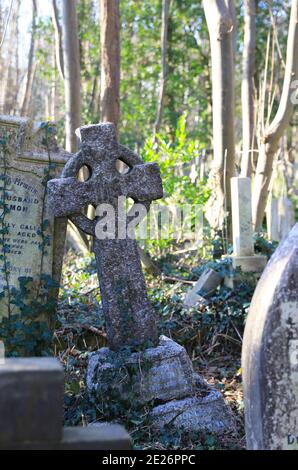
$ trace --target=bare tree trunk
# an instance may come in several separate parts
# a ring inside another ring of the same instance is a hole
[[[101,120],[114,123],[118,128],[120,113],[120,101],[119,97],[120,93],[120,23],[119,0],[100,0],[100,17],[101,39]]]
[[[32,29],[31,40],[28,59],[28,67],[25,84],[25,90],[22,104],[21,109],[21,114],[24,116],[28,114],[29,110],[30,99],[32,86],[33,82],[34,68],[34,60],[36,36],[36,25],[37,9],[36,0],[32,0]]]
[[[52,65],[51,79],[50,94],[50,108],[49,106],[51,119],[53,119],[53,121],[56,121],[56,97],[57,77],[56,66],[57,62],[56,60],[57,58],[53,50],[51,59]]]
[[[234,118],[235,99],[234,94],[234,26],[233,20],[235,16],[234,3],[230,0],[203,0],[203,5],[210,37],[212,72],[212,96],[213,118],[213,138],[214,156],[212,168],[210,175],[210,182],[213,190],[209,205],[210,209],[208,219],[212,227],[222,229],[225,221],[225,215],[228,214],[228,226],[230,235],[231,205],[231,195],[230,180],[235,174],[235,151]]]
[[[20,4],[20,0],[18,0],[17,3],[17,16],[16,20],[15,41],[15,48],[14,52],[15,58],[15,73],[14,82],[15,86],[14,88],[12,102],[12,106],[11,110],[12,114],[16,114],[18,107],[18,97],[20,82],[20,77],[19,56],[19,16]]]
[[[93,115],[97,114],[98,108],[97,98],[97,94],[99,86],[99,72],[100,64],[98,63],[96,70],[94,74],[92,86],[92,90],[89,103],[89,111],[91,115]]]
[[[295,99],[295,90],[297,90],[298,70],[298,0],[293,0],[292,3],[287,46],[286,67],[281,98],[277,112],[272,122],[265,130],[259,156],[257,165],[252,198],[252,212],[254,230],[259,231],[262,225],[272,173],[274,157],[278,148],[279,141],[288,125],[293,114]]]
[[[18,64],[14,63],[16,58],[16,53],[18,42],[17,38],[18,30],[18,20],[19,14],[20,0],[17,0],[13,5],[10,17],[10,21],[8,29],[9,34],[7,40],[7,57],[5,63],[3,74],[3,79],[1,89],[1,109],[3,114],[9,114],[12,112],[14,105],[14,98],[15,90],[17,86],[16,81],[16,77],[18,70]]]
[[[62,2],[63,34],[63,48],[65,97],[66,113],[66,150],[70,152],[75,152],[77,149],[77,139],[74,131],[81,125],[81,92],[80,69],[80,58],[77,21],[76,0],[65,0]]]
[[[62,37],[62,33],[61,26],[59,20],[59,13],[56,0],[52,0],[52,21],[55,33],[55,46],[56,62],[59,73],[62,79],[63,81],[64,79],[64,69],[63,52]]]
[[[63,62],[65,97],[66,117],[66,150],[73,153],[77,151],[77,138],[75,133],[76,129],[80,127],[81,123],[81,91],[80,68],[80,53],[78,33],[78,24],[76,6],[78,0],[63,0],[62,5],[62,26]],[[82,232],[77,229],[74,225],[68,224],[69,229],[72,233],[73,238],[81,239],[88,250],[89,244],[87,236]],[[81,170],[81,177],[85,176],[83,170]]]
[[[3,62],[2,51],[2,47],[0,47],[0,83],[2,88],[3,78],[3,69],[4,71]],[[3,12],[2,10],[3,6],[0,2],[0,38],[4,37],[3,36]],[[2,103],[0,101],[0,109]],[[1,97],[0,99],[1,101]]]
[[[244,0],[244,38],[243,61],[242,95],[242,122],[243,150],[241,164],[241,175],[245,177],[251,177],[253,155],[253,151],[255,143],[255,120],[254,97],[254,84],[255,62],[255,54],[256,42],[255,38],[256,34],[256,0]]]
[[[170,8],[171,0],[163,0],[162,9],[162,16],[161,39],[161,67],[160,84],[158,104],[157,109],[157,113],[155,125],[155,134],[159,132],[161,124],[164,104],[165,89],[168,72],[167,59],[168,33],[169,12]]]

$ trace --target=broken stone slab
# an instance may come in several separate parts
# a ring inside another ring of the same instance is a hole
[[[185,308],[191,308],[198,307],[202,305],[207,305],[208,303],[207,299],[196,293],[196,291],[191,289],[190,291],[186,293],[183,304]]]
[[[122,369],[124,376],[132,377],[132,382],[129,387],[129,392],[133,391],[135,397],[142,403],[146,403],[153,400],[164,401],[174,398],[180,398],[188,396],[195,392],[195,382],[193,376],[193,371],[192,364],[184,348],[165,336],[161,336],[158,346],[155,348],[151,348],[139,353],[133,353],[124,358]],[[119,359],[116,353],[107,348],[103,348],[98,351],[91,354],[88,365],[87,374],[87,386],[91,399],[96,402],[100,397],[101,390],[97,384],[107,383],[111,377],[116,378],[116,385],[111,382],[113,388],[118,387],[119,395],[123,397],[126,395],[125,389],[127,385],[126,381],[119,380]],[[119,382],[123,385],[118,386]]]
[[[222,423],[214,423],[211,433],[223,429],[231,429],[231,413],[220,393],[210,388],[207,382],[194,372],[191,362],[184,348],[165,336],[161,336],[157,347],[148,349],[140,353],[132,353],[119,362],[119,352],[115,353],[107,348],[103,348],[90,356],[87,369],[87,376],[86,383],[90,398],[95,403],[100,403],[103,398],[109,400],[109,388],[115,398],[115,389],[121,398],[131,400],[132,395],[139,404],[149,403],[153,406],[152,415],[153,422],[157,419],[156,427],[161,427],[171,421],[175,412],[180,413],[183,407],[189,424],[189,430],[202,430],[207,429],[206,416],[212,412],[215,419],[217,413]],[[180,429],[181,423],[179,419],[172,424]],[[157,410],[162,411],[161,415]]]
[[[176,428],[191,432],[207,432],[220,435],[228,431],[235,431],[235,422],[232,413],[225,403],[221,393],[209,385],[205,396],[196,396],[187,398],[180,400],[173,400],[155,407],[150,414],[152,420],[155,428],[161,428],[170,424]]]
[[[206,302],[205,298],[211,295],[222,282],[222,277],[215,270],[211,269],[206,269],[190,290],[186,293],[184,301],[184,305],[187,307],[193,307],[197,306]]]
[[[248,449],[257,450],[298,449],[298,289],[297,279],[298,267],[298,224],[296,224],[286,239],[279,246],[271,258],[259,281],[253,297],[244,333],[242,356],[246,438]]]
[[[60,441],[62,434],[64,379],[63,370],[59,361],[53,358],[7,358],[0,368],[0,443],[13,442],[18,443],[24,441]]]
[[[26,442],[18,442],[0,443],[0,450],[131,450],[131,440],[129,435],[121,425],[102,423],[100,426],[90,425],[86,427],[67,427],[63,428],[63,433],[61,441],[54,442],[50,441]]]

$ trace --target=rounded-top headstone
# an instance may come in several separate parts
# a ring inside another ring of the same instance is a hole
[[[288,236],[279,246],[270,260],[258,284],[253,297],[244,333],[242,360],[245,414],[246,441],[248,449],[298,449],[298,284],[297,280],[298,266],[298,222]]]

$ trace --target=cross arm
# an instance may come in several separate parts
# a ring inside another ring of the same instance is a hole
[[[163,197],[163,190],[159,167],[156,163],[146,163],[148,164],[136,165],[132,168],[130,172],[124,175],[124,183],[123,192],[126,196],[131,198],[136,201],[141,202],[155,200]]]
[[[51,210],[55,217],[67,217],[73,214],[79,214],[88,204],[92,204],[96,205],[97,201],[100,197],[98,193],[101,189],[98,184],[96,188],[93,181],[81,182],[73,177],[53,179],[48,182],[48,199]]]

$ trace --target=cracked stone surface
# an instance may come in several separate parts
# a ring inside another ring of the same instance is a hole
[[[130,354],[125,361],[125,366],[134,370],[133,384],[132,385],[135,394],[142,403],[146,403],[155,400],[161,402],[165,402],[173,398],[182,398],[195,393],[196,385],[191,362],[184,348],[166,337],[162,336],[158,345],[156,348],[150,348],[142,352]],[[114,352],[107,348],[103,348],[92,354],[89,360],[87,375],[87,386],[90,395],[95,402],[97,398],[97,384],[109,379],[107,377],[112,371],[117,375],[117,358]],[[126,392],[123,389],[122,394]]]
[[[177,428],[182,428],[188,431],[206,431],[220,434],[235,427],[233,417],[220,392],[213,388],[201,377],[193,371],[192,363],[183,347],[165,336],[161,336],[157,347],[129,355],[120,362],[116,352],[112,351],[108,348],[103,348],[90,355],[87,371],[87,388],[90,398],[94,403],[101,402],[108,388],[119,393],[122,398],[130,400],[133,395],[140,404],[150,403],[153,407],[151,417],[155,427],[160,428],[170,423]]]
[[[151,417],[156,428],[161,428],[170,423],[175,427],[187,431],[207,432],[219,435],[232,430],[236,427],[233,416],[229,408],[225,403],[221,393],[213,388],[209,387],[205,396],[194,396],[179,400],[173,400],[161,405],[154,407],[151,413]]]

